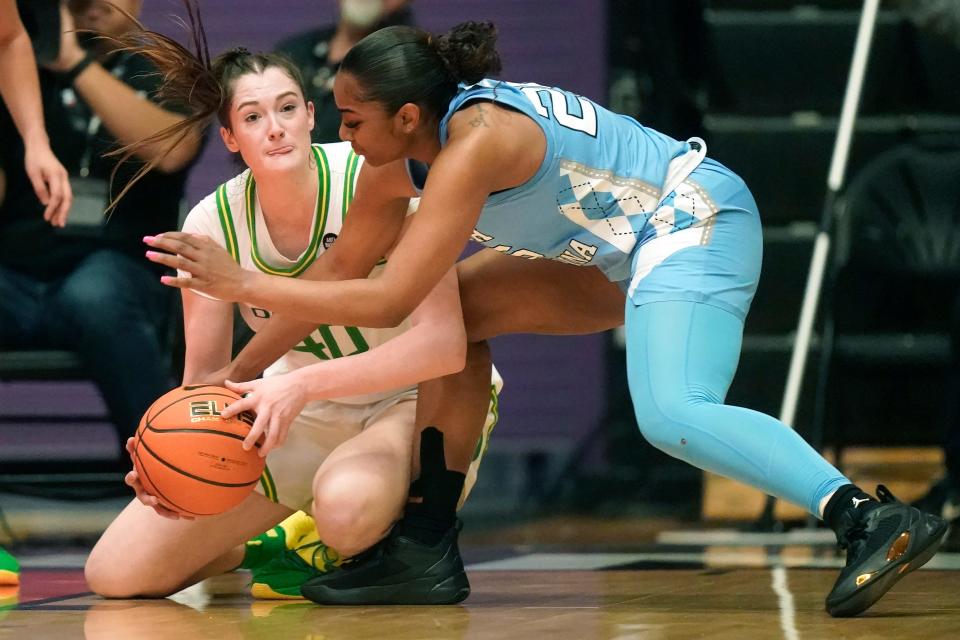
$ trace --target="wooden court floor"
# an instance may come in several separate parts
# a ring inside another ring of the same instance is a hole
[[[555,552],[486,554],[493,559],[467,564],[473,590],[465,604],[445,607],[320,607],[307,602],[254,601],[245,591],[247,576],[239,572],[211,580],[163,600],[104,600],[89,594],[79,566],[83,558],[65,557],[58,567],[56,556],[25,570],[18,596],[0,593],[0,639],[170,640],[187,639],[259,640],[263,639],[346,640],[384,638],[409,639],[521,639],[578,640],[587,639],[654,640],[699,638],[732,639],[890,638],[960,638],[960,556],[942,553],[924,569],[906,577],[868,613],[856,619],[834,620],[823,611],[823,598],[833,582],[839,561],[802,548],[774,555],[757,549],[674,551],[653,546],[642,552]]]

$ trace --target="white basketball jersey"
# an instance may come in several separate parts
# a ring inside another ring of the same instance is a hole
[[[243,268],[280,276],[295,277],[301,274],[337,239],[354,193],[355,185],[363,159],[353,152],[348,142],[312,145],[320,184],[313,220],[310,243],[301,255],[294,258],[286,257],[276,249],[270,237],[257,196],[256,183],[249,169],[225,183],[195,206],[184,223],[183,231],[209,237],[225,248]],[[378,329],[323,325],[267,369],[263,375],[277,375],[324,360],[349,356],[369,350],[389,340],[409,328],[409,321],[404,321],[399,327],[388,329]],[[248,325],[256,332],[271,315],[271,311],[240,304],[241,314]],[[335,399],[338,403],[363,404],[374,402],[412,388],[412,386],[379,393]],[[382,261],[371,275],[384,267]]]

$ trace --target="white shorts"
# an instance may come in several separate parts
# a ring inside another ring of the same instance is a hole
[[[291,424],[285,444],[270,452],[266,461],[267,465],[256,490],[273,501],[295,510],[303,510],[309,512],[312,500],[312,486],[314,477],[321,464],[338,446],[364,430],[389,409],[413,424],[415,420],[417,391],[413,389],[370,404],[355,405],[326,401],[311,402]],[[476,482],[480,462],[487,449],[492,431],[498,420],[498,395],[504,383],[494,368],[491,383],[491,399],[485,424],[466,477],[460,501],[460,507]]]

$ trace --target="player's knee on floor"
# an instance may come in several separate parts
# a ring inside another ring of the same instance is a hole
[[[90,590],[101,597],[114,599],[133,598],[160,598],[168,596],[179,590],[182,586],[181,582],[173,583],[166,571],[158,571],[151,573],[131,569],[129,564],[124,562],[122,558],[103,558],[101,554],[91,553],[84,567],[84,575]]]

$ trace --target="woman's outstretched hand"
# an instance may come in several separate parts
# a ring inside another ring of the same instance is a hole
[[[161,282],[166,285],[178,288],[187,288],[214,298],[231,302],[242,301],[248,273],[232,258],[228,252],[208,237],[181,232],[166,232],[156,236],[146,236],[143,241],[153,249],[146,252],[146,257],[151,261],[189,274],[176,277],[172,276],[161,276]]]

